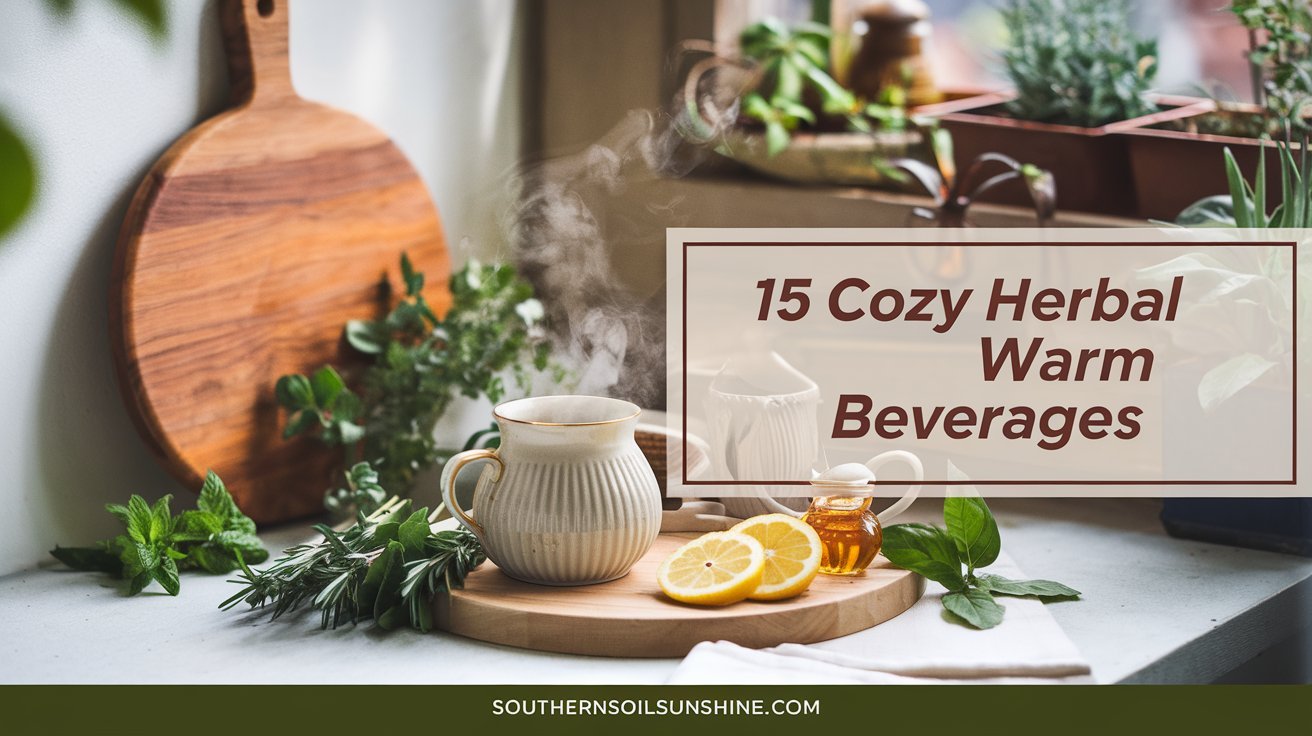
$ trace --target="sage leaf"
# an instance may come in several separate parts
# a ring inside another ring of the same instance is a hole
[[[944,595],[942,601],[945,608],[978,629],[987,629],[997,626],[1003,619],[1005,608],[996,602],[988,592],[980,589],[970,589],[963,592],[950,592]]]
[[[428,509],[423,508],[416,511],[399,526],[397,533],[397,539],[403,546],[406,552],[413,555],[422,552],[431,532],[427,519]]]
[[[966,588],[966,581],[962,574],[960,557],[955,544],[944,530],[925,524],[908,523],[889,526],[883,530],[882,554],[894,564],[917,573],[942,585],[950,591],[959,591]]]
[[[402,600],[400,589],[405,577],[404,560],[404,546],[396,540],[387,543],[385,557],[385,563],[379,591],[374,602],[373,617],[376,622],[382,623],[381,619],[388,613],[389,609],[400,606]],[[371,574],[374,567],[384,562],[384,558],[381,558],[370,567]]]
[[[1081,592],[1063,584],[1053,581],[1040,579],[1026,580],[1013,580],[997,575],[986,575],[978,577],[976,584],[980,589],[1001,595],[1020,596],[1033,596],[1041,598],[1071,598],[1080,596]]]

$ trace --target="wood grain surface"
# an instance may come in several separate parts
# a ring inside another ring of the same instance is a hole
[[[404,250],[427,276],[427,296],[441,314],[447,306],[449,267],[438,214],[418,173],[383,132],[352,115],[301,99],[292,88],[288,62],[288,0],[227,0],[221,8],[233,99],[231,108],[188,132],[163,155],[137,190],[119,237],[111,291],[110,317],[115,361],[126,404],[153,452],[179,481],[196,491],[209,467],[224,478],[241,508],[259,523],[287,519],[320,511],[323,490],[334,482],[334,454],[310,439],[281,440],[282,417],[272,390],[279,375],[357,360],[340,336],[347,319],[379,317],[388,308],[388,283],[400,291],[399,258]]]
[[[621,657],[681,657],[700,641],[727,640],[753,649],[785,643],[811,643],[839,637],[875,626],[907,610],[924,592],[923,577],[893,567],[881,555],[861,576],[843,577],[819,575],[808,590],[794,599],[772,602],[745,601],[723,607],[699,607],[677,603],[663,595],[655,579],[659,562],[694,535],[663,534],[626,577],[608,583],[577,587],[549,587],[520,582],[505,575],[489,561],[468,576],[463,589],[435,597],[434,621],[439,629],[485,641],[541,651]]]

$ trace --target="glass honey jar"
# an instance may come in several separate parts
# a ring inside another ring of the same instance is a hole
[[[919,493],[919,485],[914,485],[895,503],[878,515],[871,510],[876,468],[897,459],[911,465],[917,481],[923,479],[923,468],[917,456],[903,451],[892,451],[880,455],[865,464],[853,463],[835,466],[811,481],[815,494],[808,509],[801,518],[816,531],[822,543],[823,552],[820,573],[848,576],[860,574],[868,567],[880,550],[882,543],[882,525],[909,507]]]

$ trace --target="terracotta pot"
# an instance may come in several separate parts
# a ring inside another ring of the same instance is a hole
[[[1136,202],[1126,138],[1115,133],[1197,114],[1214,108],[1211,100],[1161,96],[1155,99],[1164,109],[1156,113],[1092,128],[1026,121],[1000,115],[1001,105],[944,114],[940,124],[953,135],[954,155],[958,170],[963,170],[979,155],[991,152],[1001,153],[1051,171],[1056,180],[1058,209],[1127,216],[1135,212]],[[1031,201],[1023,182],[1016,181],[994,188],[982,200],[1028,207]]]
[[[1266,150],[1266,181],[1268,206],[1279,204],[1281,187],[1278,149],[1274,141],[1263,142],[1255,138],[1195,132],[1196,125],[1183,130],[1160,127],[1145,127],[1124,131],[1123,136],[1127,143],[1137,200],[1136,213],[1145,218],[1172,220],[1185,208],[1202,198],[1229,192],[1222,151],[1229,146],[1249,183],[1255,178],[1259,150]],[[1262,107],[1244,104],[1227,104],[1223,110],[1201,111],[1194,118],[1232,114],[1260,114]],[[1188,123],[1190,117],[1175,122]]]

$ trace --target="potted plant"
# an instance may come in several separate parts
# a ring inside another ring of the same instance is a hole
[[[1302,111],[1312,90],[1312,10],[1304,0],[1238,0],[1229,8],[1249,30],[1252,47],[1248,56],[1253,69],[1255,93],[1261,103],[1218,103],[1215,109],[1187,117],[1125,131],[1138,201],[1138,215],[1171,221],[1191,202],[1227,191],[1228,185],[1224,170],[1216,165],[1227,147],[1243,173],[1250,176],[1256,170],[1260,151],[1265,153],[1266,189],[1273,192],[1280,187],[1276,140],[1289,140],[1292,128],[1304,128]]]
[[[885,164],[889,161],[908,157],[928,161],[934,159],[934,121],[908,112],[905,89],[894,84],[882,89],[875,99],[865,99],[838,83],[831,74],[830,27],[814,23],[787,25],[773,18],[750,25],[740,34],[739,53],[730,56],[702,43],[687,42],[683,48],[712,54],[691,67],[684,84],[682,127],[685,137],[715,146],[716,151],[762,174],[794,182],[902,187],[906,180]]]
[[[1209,100],[1155,96],[1148,93],[1156,73],[1156,43],[1135,38],[1129,27],[1125,0],[1012,0],[1002,14],[1010,36],[1002,57],[1015,92],[1010,100],[982,108],[944,114],[939,123],[952,134],[959,168],[990,151],[1027,161],[1055,175],[1061,208],[1109,214],[1130,214],[1136,209],[1126,142],[1114,132],[1191,115],[1213,107]],[[1019,181],[992,190],[987,199],[1015,204],[1029,202],[1029,194]]]
[[[1306,354],[1306,339],[1295,333],[1293,343],[1284,338],[1297,318],[1307,319],[1310,301],[1293,299],[1293,282],[1302,277],[1299,262],[1291,262],[1274,249],[1266,253],[1238,252],[1185,255],[1139,272],[1145,282],[1164,283],[1185,272],[1222,286],[1206,290],[1200,299],[1182,306],[1181,322],[1190,326],[1176,346],[1194,358],[1172,368],[1176,380],[1167,381],[1168,392],[1193,391],[1197,402],[1174,402],[1178,405],[1195,405],[1193,413],[1174,417],[1175,427],[1251,426],[1288,413],[1291,399],[1279,387],[1287,383],[1289,373],[1298,370],[1299,353]],[[1312,556],[1312,499],[1299,498],[1165,498],[1161,517],[1168,534],[1183,538]],[[1305,137],[1297,160],[1290,145],[1276,145],[1278,190],[1268,191],[1265,158],[1257,159],[1257,174],[1251,184],[1243,177],[1232,151],[1224,149],[1223,177],[1229,184],[1229,194],[1208,197],[1186,208],[1178,222],[1185,226],[1302,229],[1312,226],[1312,170]],[[1197,457],[1227,457],[1235,447],[1191,448],[1185,453],[1171,442],[1186,433],[1167,429],[1166,460],[1186,456],[1193,472],[1206,473],[1208,468],[1198,466]],[[1306,411],[1306,388],[1293,397],[1299,413]],[[1261,436],[1254,436],[1246,452],[1261,453]],[[1230,401],[1239,392],[1249,394],[1243,403]],[[1218,362],[1216,355],[1233,351],[1233,356]],[[1271,381],[1283,373],[1285,380]]]

